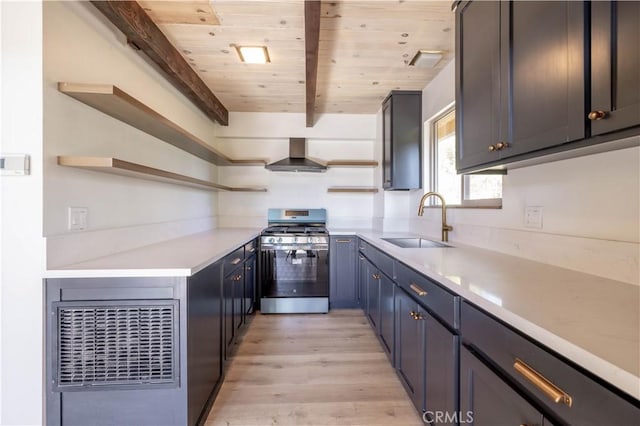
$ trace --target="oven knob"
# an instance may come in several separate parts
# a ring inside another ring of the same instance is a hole
[[[275,242],[275,238],[272,237],[268,239],[269,243],[273,243]]]
[[[282,241],[282,237],[279,237],[278,239],[278,243],[281,243]]]
[[[311,237],[308,238],[308,243],[313,243],[313,238]]]

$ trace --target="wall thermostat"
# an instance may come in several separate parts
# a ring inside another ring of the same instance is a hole
[[[30,159],[29,155],[25,154],[2,154],[0,157],[0,175],[5,176],[22,176],[30,174]]]

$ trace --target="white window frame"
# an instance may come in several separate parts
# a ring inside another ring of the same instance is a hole
[[[428,156],[425,160],[427,163],[425,169],[429,170],[428,183],[427,187],[432,191],[438,192],[437,177],[437,143],[436,122],[455,110],[455,104],[452,103],[429,119],[426,123],[429,131],[424,133],[429,135],[429,140],[424,142],[427,146],[424,152],[428,152]],[[486,199],[468,199],[469,193],[469,175],[462,175],[462,180],[460,178],[462,199],[460,204],[451,204],[445,199],[448,208],[489,208],[493,209],[502,208],[502,198]],[[438,205],[437,201],[433,196],[429,201],[429,206],[434,206]]]

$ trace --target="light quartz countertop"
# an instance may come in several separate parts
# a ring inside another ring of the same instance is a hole
[[[190,276],[210,265],[254,238],[260,235],[261,228],[221,228],[159,243],[51,270],[46,271],[45,278],[100,277],[149,277],[170,276],[175,277]]]
[[[427,276],[481,308],[634,397],[640,400],[640,286],[625,283],[478,248],[454,243],[449,248],[399,248],[381,238],[408,236],[404,234],[381,233],[358,230],[357,235],[408,266]],[[340,232],[336,230],[334,234],[348,235],[348,231]]]
[[[397,233],[381,233],[363,229],[329,229],[333,235],[357,235],[408,266],[427,276],[474,304],[634,397],[640,400],[640,286],[624,283],[474,247],[453,243],[447,248],[399,248],[381,238],[409,236]],[[261,230],[256,228],[224,228],[196,234],[52,270],[46,272],[47,278],[94,277],[191,276],[259,235]]]

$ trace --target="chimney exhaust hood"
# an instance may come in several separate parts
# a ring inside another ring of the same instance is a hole
[[[272,171],[299,172],[326,172],[327,166],[322,164],[306,158],[306,138],[289,138],[289,157],[279,161],[266,165],[265,168]]]

